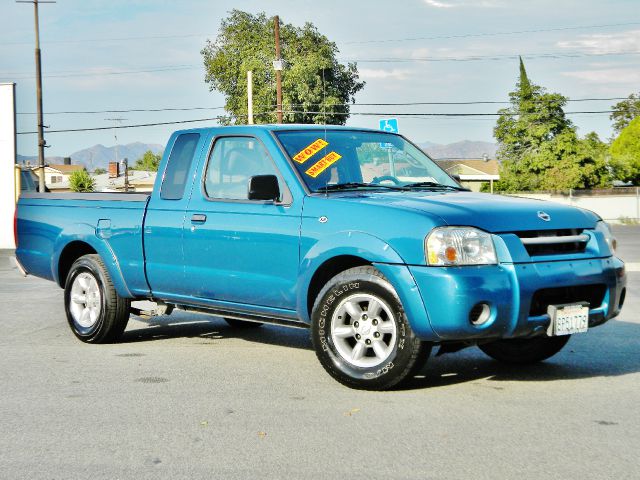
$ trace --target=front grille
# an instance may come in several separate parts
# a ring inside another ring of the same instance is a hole
[[[537,316],[545,314],[549,305],[556,305],[569,304],[583,302],[588,302],[591,309],[597,308],[601,306],[606,292],[606,285],[602,284],[596,284],[592,285],[585,285],[565,287],[542,289],[535,292],[532,299],[529,316]]]
[[[550,255],[580,253],[584,252],[589,238],[586,234],[583,234],[583,229],[558,229],[556,230],[540,230],[515,232],[522,242],[525,248],[530,256]]]

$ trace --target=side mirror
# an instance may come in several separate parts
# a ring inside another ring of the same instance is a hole
[[[451,175],[451,176],[459,185],[461,182],[461,180],[460,175],[456,174]]]
[[[278,201],[280,198],[280,193],[277,175],[258,175],[256,176],[250,177],[248,185],[248,199],[251,200]]]

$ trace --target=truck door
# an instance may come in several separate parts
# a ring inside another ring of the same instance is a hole
[[[206,136],[196,132],[174,135],[167,145],[171,150],[165,165],[160,165],[158,178],[154,187],[154,191],[148,205],[144,225],[144,240],[145,260],[147,280],[153,293],[160,298],[168,298],[180,293],[183,288],[184,274],[182,237],[185,214],[197,166],[194,160],[205,146]]]
[[[200,182],[194,188],[186,214],[183,233],[184,242],[185,288],[197,303],[231,302],[239,304],[294,310],[296,301],[296,283],[299,261],[299,231],[301,203],[293,204],[287,186],[262,142],[252,136],[223,136],[216,139],[210,154],[202,169],[204,173]],[[268,174],[278,175],[282,202],[248,201],[248,181],[251,176]]]

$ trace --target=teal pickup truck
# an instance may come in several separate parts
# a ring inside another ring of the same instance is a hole
[[[573,334],[583,333],[618,315],[624,301],[626,280],[624,265],[615,255],[615,240],[606,224],[590,211],[540,201],[468,192],[417,147],[400,135],[356,128],[292,125],[284,126],[244,126],[196,129],[174,132],[167,145],[153,193],[81,194],[22,193],[16,213],[17,261],[23,272],[55,281],[64,289],[64,306],[71,330],[82,341],[93,343],[115,342],[127,326],[133,300],[153,300],[166,315],[176,308],[219,315],[237,328],[269,323],[309,328],[317,356],[328,373],[349,387],[382,390],[396,386],[421,368],[435,345],[445,352],[476,345],[496,360],[523,364],[545,360],[559,351]]]

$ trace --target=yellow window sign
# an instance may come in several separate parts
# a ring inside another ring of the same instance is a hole
[[[337,154],[336,152],[332,151],[309,168],[305,173],[311,177],[315,178],[330,166],[341,158],[341,155]]]
[[[303,163],[314,155],[323,148],[329,144],[322,139],[318,139],[312,143],[294,156],[293,159],[297,162],[302,164]]]

